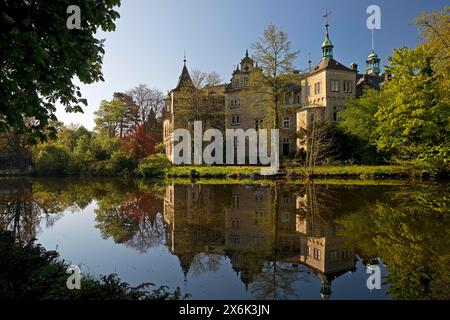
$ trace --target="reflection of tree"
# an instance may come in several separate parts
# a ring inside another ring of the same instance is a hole
[[[98,207],[95,211],[97,224],[96,226],[101,232],[104,238],[112,237],[115,242],[120,243],[126,243],[126,245],[137,249],[141,252],[145,252],[150,248],[156,245],[163,243],[165,236],[165,228],[163,222],[162,217],[158,212],[158,200],[153,192],[136,191],[124,194],[110,194],[98,200]]]
[[[10,182],[6,181],[2,184],[0,199],[0,229],[11,231],[14,238],[18,241],[30,241],[36,237],[36,232],[41,220],[40,209],[38,205],[33,200],[31,190],[31,183],[19,180]]]
[[[390,194],[387,202],[377,204],[370,210],[350,214],[338,221],[342,227],[341,234],[360,248],[363,255],[381,258],[386,264],[388,271],[387,282],[391,285],[388,292],[398,299],[425,299],[430,298],[447,299],[450,295],[450,274],[447,269],[450,261],[450,255],[448,249],[450,245],[450,202],[448,196],[449,192],[448,187],[427,186],[419,188],[412,188],[406,187]]]
[[[216,254],[211,254],[203,252],[201,252],[194,256],[191,266],[194,274],[199,274],[210,271],[215,272],[219,271],[221,256]]]

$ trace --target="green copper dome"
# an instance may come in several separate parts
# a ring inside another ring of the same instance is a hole
[[[326,37],[322,45],[322,47],[330,46],[334,46],[333,45],[329,37],[328,32],[326,36]]]
[[[333,45],[330,39],[328,29],[328,24],[326,27],[326,36],[324,41],[322,45],[322,57],[323,59],[328,58],[332,58],[333,56]]]
[[[371,60],[378,59],[378,56],[373,50],[369,56],[368,55],[368,60]]]

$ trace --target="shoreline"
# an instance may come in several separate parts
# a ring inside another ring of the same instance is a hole
[[[248,180],[252,181],[265,180],[302,181],[306,182],[310,180],[371,180],[375,181],[380,180],[404,180],[449,181],[448,175],[438,175],[426,170],[406,166],[394,165],[379,165],[321,166],[316,167],[313,173],[308,174],[304,168],[300,167],[292,167],[280,169],[280,173],[275,176],[264,176],[260,174],[260,167],[256,166],[192,166],[173,166],[162,170],[157,174],[153,175],[151,174],[143,176],[135,174],[121,175],[56,175],[47,175],[37,174],[31,171],[25,172],[12,171],[6,172],[0,172],[0,178],[13,177],[49,177],[56,178],[61,177],[84,178],[92,179],[101,178],[120,178],[135,179],[146,178],[169,179],[186,178],[198,180],[199,179],[219,179]]]

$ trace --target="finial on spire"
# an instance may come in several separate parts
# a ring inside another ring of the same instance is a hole
[[[248,49],[246,49],[246,52],[245,56],[248,57],[249,56],[248,53]]]
[[[372,31],[372,52],[375,52],[374,47],[374,28],[370,31]]]
[[[186,61],[187,63],[186,56],[186,50],[184,50],[184,56],[183,63],[184,61],[184,66],[186,66]]]
[[[328,19],[331,13],[331,11],[326,10],[325,15],[324,13],[323,17],[325,20],[325,26],[328,34],[329,21]]]
[[[312,63],[311,58],[311,53],[308,53],[309,61],[308,59],[309,71],[313,70],[312,69],[311,64]]]

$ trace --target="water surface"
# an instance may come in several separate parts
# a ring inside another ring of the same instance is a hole
[[[212,184],[109,180],[49,179],[0,179],[0,228],[12,230],[17,240],[37,239],[47,250],[57,250],[62,258],[71,263],[80,265],[82,272],[97,275],[116,273],[123,280],[135,285],[146,282],[169,286],[172,290],[178,287],[195,299],[449,299],[450,276],[448,270],[450,241],[449,184],[372,182],[365,184],[358,182],[296,183]],[[370,290],[366,282],[375,268],[381,271],[381,287]]]

